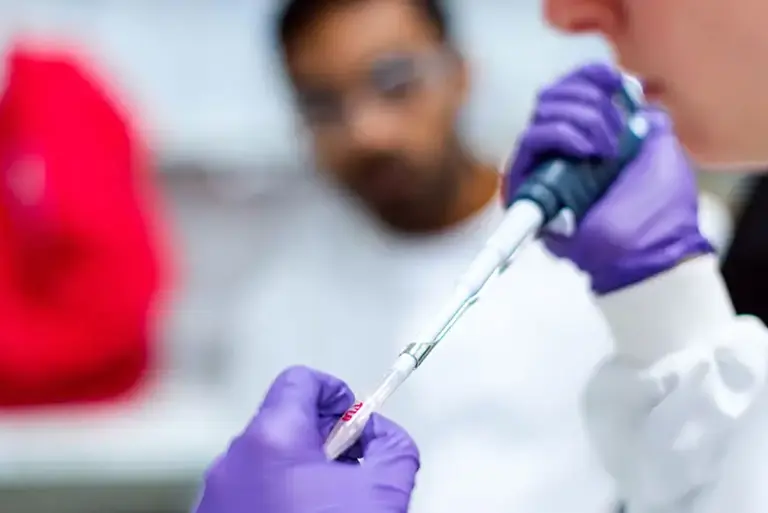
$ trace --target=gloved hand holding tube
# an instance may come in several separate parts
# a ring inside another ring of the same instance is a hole
[[[403,513],[407,511],[419,462],[418,451],[407,433],[390,421],[378,415],[372,416],[358,442],[346,453],[343,461],[328,461],[323,450],[323,442],[336,420],[353,402],[353,394],[343,382],[330,376],[302,367],[294,367],[285,371],[274,381],[259,411],[245,431],[232,442],[227,452],[215,463],[206,476],[202,495],[195,513]],[[364,463],[358,464],[356,459],[364,457]]]
[[[642,281],[672,268],[682,261],[713,250],[699,230],[698,223],[696,182],[689,161],[675,138],[670,121],[665,114],[651,109],[644,109],[638,114],[650,124],[650,130],[636,156],[624,166],[603,197],[586,213],[573,234],[566,236],[544,231],[543,239],[549,249],[556,255],[570,260],[590,276],[596,294],[606,294]],[[575,162],[609,162],[618,156],[621,136],[627,124],[613,102],[622,85],[622,75],[612,67],[591,64],[576,71],[541,92],[531,124],[518,143],[516,152],[506,174],[504,192],[508,205],[520,195],[527,178],[545,162],[555,157]]]

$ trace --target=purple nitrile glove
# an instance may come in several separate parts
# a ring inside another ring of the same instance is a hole
[[[349,388],[340,380],[304,367],[294,367],[283,372],[272,385],[258,413],[243,433],[233,441],[225,455],[214,464],[207,474],[201,499],[195,511],[202,513],[403,513],[407,511],[419,464],[418,451],[410,437],[404,430],[382,416],[372,415],[359,442],[346,453],[344,462],[327,460],[323,450],[323,443],[336,421],[353,403],[354,397]]]
[[[641,113],[651,124],[651,130],[639,154],[624,170],[602,199],[589,211],[572,237],[546,234],[543,241],[555,255],[569,259],[591,277],[593,290],[599,294],[605,294],[639,282],[674,267],[684,259],[713,250],[698,229],[698,195],[694,174],[687,158],[675,137],[669,118],[662,112],[647,108]],[[542,163],[553,158],[581,159],[608,159],[617,157],[619,136],[624,129],[623,115],[614,104],[614,97],[623,85],[619,71],[604,65],[590,65],[577,70],[541,92],[531,123],[518,142],[517,151],[505,176],[504,195],[510,199],[524,179]]]

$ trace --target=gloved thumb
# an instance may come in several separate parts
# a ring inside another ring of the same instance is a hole
[[[623,86],[623,79],[621,71],[611,64],[602,62],[593,62],[579,68],[562,79],[562,82],[585,81],[599,87],[605,94],[612,95],[619,91]]]
[[[262,447],[289,455],[308,455],[324,457],[322,429],[323,419],[341,416],[353,402],[354,396],[348,386],[342,381],[334,377],[306,367],[291,367],[281,373],[270,387],[258,413],[247,430],[244,436],[257,438]]]
[[[388,419],[378,414],[373,414],[369,420],[359,442],[362,447],[363,467],[370,470],[375,479],[386,483],[386,489],[393,493],[410,495],[415,485],[415,477],[420,467],[420,458],[418,449],[409,434],[402,428]]]

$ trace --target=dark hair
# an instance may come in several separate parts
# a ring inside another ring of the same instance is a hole
[[[367,1],[365,0],[287,0],[280,11],[277,24],[277,38],[284,52],[297,36],[318,16],[322,14],[331,7],[337,6],[343,1],[350,3],[356,1]],[[441,41],[447,42],[451,39],[447,11],[442,0],[404,0],[409,2],[422,11],[424,15],[434,27]]]

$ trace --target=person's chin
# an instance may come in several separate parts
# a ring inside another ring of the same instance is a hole
[[[734,162],[701,162],[698,167],[700,171],[707,173],[733,173],[737,174],[764,173],[768,168],[768,159],[761,161],[756,161],[752,162],[748,161]]]
[[[714,148],[703,149],[698,151],[694,148],[688,148],[690,155],[700,171],[708,173],[735,173],[744,174],[765,172],[768,167],[768,155],[756,154],[751,155],[742,151],[726,151],[723,149],[718,150]]]
[[[762,148],[754,149],[740,143],[728,143],[725,134],[711,134],[693,133],[678,129],[678,138],[693,162],[700,171],[711,173],[741,173],[764,172],[768,167],[768,152]],[[695,137],[703,135],[711,135],[711,137]]]

